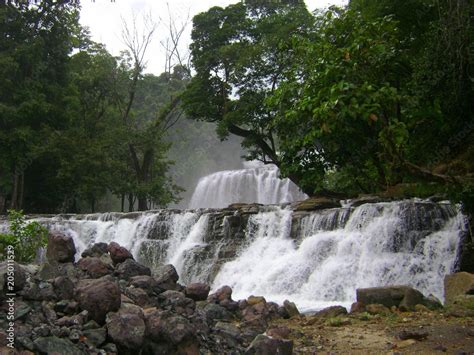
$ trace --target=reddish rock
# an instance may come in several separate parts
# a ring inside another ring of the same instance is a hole
[[[97,257],[86,257],[81,259],[80,259],[77,265],[80,269],[86,272],[90,277],[95,278],[99,278],[108,274],[112,273],[113,270],[106,264]]]
[[[81,309],[88,311],[91,319],[95,320],[98,324],[103,324],[107,313],[116,311],[120,308],[121,302],[121,295],[119,285],[108,276],[97,279],[87,279],[79,281],[79,283],[76,289],[76,299]]]
[[[231,300],[232,292],[232,291],[231,287],[227,286],[222,286],[224,287],[219,288],[216,292],[208,296],[208,301],[218,303],[225,300]]]
[[[57,262],[62,263],[73,262],[76,251],[74,243],[71,237],[65,235],[59,234],[50,234],[48,237],[47,251],[46,254],[47,259],[51,262]]]
[[[117,345],[120,352],[126,353],[130,351],[136,350],[142,347],[145,337],[145,330],[146,330],[142,308],[129,304],[124,304],[118,312],[112,312],[107,314],[106,322],[107,328],[107,333],[110,339]]]
[[[185,289],[185,293],[186,297],[193,299],[195,301],[201,301],[206,300],[209,294],[210,288],[210,286],[204,283],[193,283],[188,285]]]
[[[112,242],[108,245],[107,249],[110,255],[112,260],[115,265],[123,262],[128,259],[133,259],[133,257],[131,253],[125,248],[121,246],[117,243],[116,242]]]
[[[351,306],[350,313],[360,313],[365,312],[366,309],[364,304],[361,302],[354,302]]]

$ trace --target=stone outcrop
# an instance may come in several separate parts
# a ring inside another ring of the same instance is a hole
[[[452,304],[456,302],[456,300],[465,296],[468,294],[474,294],[474,274],[469,273],[465,272],[454,273],[456,274],[447,275],[444,280],[445,300],[445,304]]]
[[[377,304],[390,308],[391,307],[396,307],[403,311],[409,311],[414,310],[416,305],[420,304],[428,307],[435,308],[440,305],[439,301],[427,298],[420,292],[408,286],[390,286],[384,287],[365,288],[357,289],[357,302],[364,305]]]
[[[73,262],[75,257],[76,249],[73,241],[71,237],[55,233],[57,234],[50,234],[48,238],[47,250],[46,255],[48,261],[53,262],[65,263],[66,262]]]
[[[153,271],[127,256],[120,245],[109,245],[97,244],[85,251],[77,263],[70,262],[73,248],[62,237],[52,259],[38,269],[18,265],[18,290],[16,302],[16,349],[20,351],[45,354],[180,354],[197,355],[201,353],[210,354],[292,354],[293,341],[287,339],[289,332],[282,328],[268,328],[270,320],[299,314],[295,305],[287,300],[282,306],[266,301],[264,297],[254,296],[238,302],[232,299],[232,289],[226,285],[209,295],[210,286],[205,283],[192,283],[185,287],[179,284],[176,269],[171,265],[162,265]],[[4,297],[6,292],[2,288],[0,296]],[[4,275],[3,270],[0,264],[0,275]],[[4,320],[0,319],[0,326],[4,326]],[[0,343],[0,353],[4,350]]]

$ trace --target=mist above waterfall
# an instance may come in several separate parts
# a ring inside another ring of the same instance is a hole
[[[291,202],[306,199],[307,197],[293,182],[286,178],[279,178],[279,170],[275,165],[271,164],[264,165],[263,163],[256,161],[244,162],[244,169],[222,171],[211,174],[200,179],[190,201],[189,208],[222,208],[234,203],[250,203],[273,204]]]

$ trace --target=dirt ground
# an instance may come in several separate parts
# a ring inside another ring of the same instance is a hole
[[[474,354],[474,318],[472,313],[468,315],[443,310],[439,311],[426,311],[419,312],[394,312],[387,315],[372,315],[364,313],[339,316],[334,318],[326,319],[314,316],[305,316],[295,317],[289,320],[275,322],[274,326],[287,326],[290,330],[290,337],[294,342],[294,354],[438,354]]]

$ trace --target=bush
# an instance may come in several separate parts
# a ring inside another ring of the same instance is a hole
[[[10,234],[0,234],[0,259],[4,260],[6,255],[5,250],[9,245],[13,246],[15,251],[15,261],[20,262],[30,262],[35,259],[39,249],[46,247],[48,239],[48,230],[37,222],[27,222],[25,217],[22,211],[9,210],[8,215]]]

